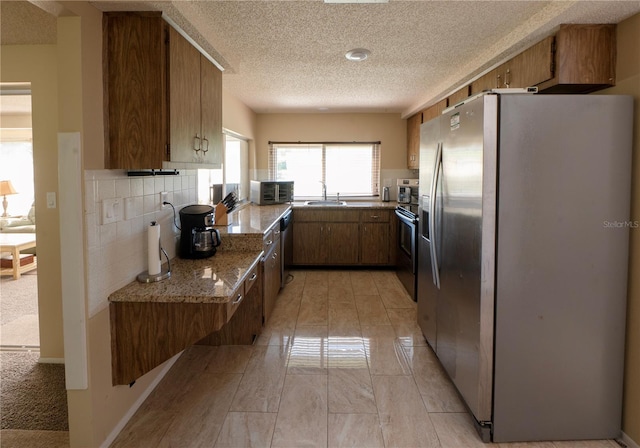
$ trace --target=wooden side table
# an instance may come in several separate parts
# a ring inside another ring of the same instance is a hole
[[[11,252],[13,261],[13,265],[12,268],[0,268],[0,275],[5,275],[12,274],[14,279],[19,279],[22,273],[35,269],[37,266],[37,261],[35,256],[33,261],[22,266],[20,266],[20,251],[36,247],[36,239],[35,234],[20,233],[10,234],[6,234],[0,233],[0,252]]]

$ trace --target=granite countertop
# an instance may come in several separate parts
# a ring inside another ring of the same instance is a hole
[[[249,204],[230,214],[229,217],[230,224],[226,226],[215,226],[220,232],[221,236],[224,241],[224,235],[242,235],[263,234],[275,223],[291,208],[291,204],[280,204],[264,206],[258,206],[253,204]]]
[[[143,302],[166,303],[225,303],[230,300],[235,289],[240,286],[247,276],[260,260],[262,251],[247,251],[245,252],[219,252],[215,256],[204,259],[194,260],[175,258],[171,261],[171,277],[155,283],[142,283],[135,281],[116,291],[109,296],[109,302]]]

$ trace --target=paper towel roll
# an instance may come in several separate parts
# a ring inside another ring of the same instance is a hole
[[[160,242],[160,225],[153,220],[148,228],[148,275],[157,275],[161,273],[161,265]]]

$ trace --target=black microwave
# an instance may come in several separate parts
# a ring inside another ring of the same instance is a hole
[[[256,181],[252,180],[250,183],[250,201],[258,205],[269,205],[289,202],[293,202],[294,192],[294,181]]]

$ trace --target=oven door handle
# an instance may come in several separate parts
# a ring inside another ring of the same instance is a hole
[[[398,218],[405,223],[409,225],[415,226],[418,220],[410,218],[398,210],[395,210],[395,213]]]

